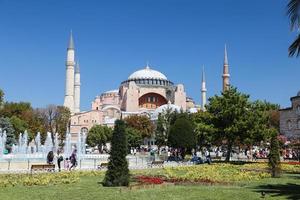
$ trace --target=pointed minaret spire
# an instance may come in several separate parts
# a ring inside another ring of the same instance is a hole
[[[207,100],[206,97],[206,91],[207,93],[206,85],[205,76],[204,67],[203,65],[202,72],[202,77],[201,92],[201,109],[204,110],[205,110],[206,100]]]
[[[229,78],[230,76],[229,71],[229,67],[227,53],[227,48],[225,43],[224,55],[224,59],[223,72],[222,79],[223,77],[223,88],[222,90],[223,92],[229,89],[230,84],[229,83]]]
[[[227,48],[225,43],[224,56],[224,65],[228,65],[228,61],[227,52]]]
[[[74,44],[72,31],[71,29],[69,42],[68,49],[74,49]]]
[[[69,43],[67,50],[66,69],[66,86],[65,93],[64,106],[68,108],[69,108],[72,115],[74,112],[74,87],[75,63],[75,55],[74,44],[73,40],[72,31],[71,33]]]

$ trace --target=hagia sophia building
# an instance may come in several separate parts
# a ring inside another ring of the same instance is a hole
[[[187,95],[183,84],[175,84],[162,73],[154,69],[148,65],[134,72],[128,76],[127,80],[122,81],[118,89],[107,91],[98,96],[92,101],[91,110],[87,111],[80,111],[80,70],[79,63],[75,63],[75,50],[72,32],[67,50],[66,73],[66,86],[65,91],[64,106],[69,108],[71,112],[71,117],[69,126],[69,130],[72,137],[72,141],[77,141],[78,133],[88,133],[89,129],[98,124],[113,127],[116,119],[132,115],[147,115],[151,120],[155,121],[160,113],[167,109],[186,112],[196,112],[201,109],[205,110],[206,98],[206,91],[207,93],[204,71],[202,73],[201,98],[201,106],[196,106],[192,98]],[[227,54],[225,45],[224,62],[222,80],[223,78],[223,91],[229,87],[229,76]],[[154,138],[147,140],[147,144],[154,144]]]

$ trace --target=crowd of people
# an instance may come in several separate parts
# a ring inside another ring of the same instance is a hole
[[[72,153],[69,157],[64,158],[61,150],[58,150],[56,154],[55,155],[53,151],[48,152],[47,157],[47,164],[55,164],[55,160],[58,168],[59,173],[61,171],[62,167],[61,163],[63,162],[64,169],[67,170],[72,171],[70,170],[75,169],[78,164],[77,161],[77,151],[75,148]]]

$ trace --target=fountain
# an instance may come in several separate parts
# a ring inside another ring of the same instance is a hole
[[[41,153],[42,152],[41,145],[41,139],[40,132],[38,132],[35,138],[36,152],[37,153]]]
[[[6,143],[6,132],[4,131],[3,133],[1,129],[0,128],[0,156],[1,158],[4,154],[5,147]]]
[[[54,142],[55,152],[57,152],[59,148],[58,135],[58,133],[55,133]]]
[[[46,155],[49,153],[47,152],[53,151],[53,146],[52,137],[50,132],[47,132],[47,135],[44,146],[44,154]]]
[[[64,146],[64,154],[66,158],[70,157],[70,156],[72,152],[71,136],[70,132],[69,134],[68,132],[66,135],[66,138]]]
[[[6,133],[0,129],[0,163],[7,163],[8,169],[9,170],[11,164],[14,163],[14,165],[22,165],[21,162],[26,162],[29,167],[31,163],[38,163],[45,162],[46,157],[50,150],[55,152],[59,149],[59,134],[55,132],[54,138],[50,132],[48,132],[43,146],[41,140],[41,133],[37,133],[35,138],[32,141],[34,142],[29,143],[29,139],[27,131],[19,134],[18,143],[12,145],[12,151],[8,154],[4,154],[5,150],[6,137]],[[66,133],[66,138],[64,142],[64,147],[63,158],[69,158],[72,153],[74,147],[77,149],[77,157],[80,162],[86,159],[85,150],[85,145],[86,137],[85,133],[78,133],[78,137],[77,141],[72,141],[71,133]],[[4,169],[0,169],[0,171]]]

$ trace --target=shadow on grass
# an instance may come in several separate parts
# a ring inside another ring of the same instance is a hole
[[[275,184],[269,185],[271,184],[266,185],[262,185],[258,186],[255,188],[256,192],[263,193],[264,193],[268,196],[276,197],[281,196],[285,197],[286,199],[295,200],[299,200],[300,198],[300,185],[291,183],[286,183],[288,184]]]

